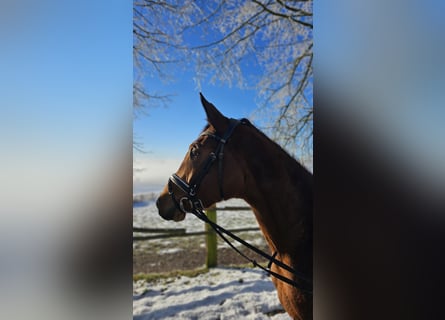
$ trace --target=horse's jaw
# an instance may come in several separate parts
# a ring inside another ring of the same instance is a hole
[[[178,209],[171,201],[167,201],[170,199],[161,196],[157,199],[156,203],[157,209],[158,207],[158,212],[161,217],[166,220],[172,220],[176,222],[179,222],[184,220],[186,215],[185,213],[179,210]]]
[[[176,222],[179,222],[184,220],[186,215],[184,212],[180,212],[179,210],[178,214],[175,215],[172,220]]]

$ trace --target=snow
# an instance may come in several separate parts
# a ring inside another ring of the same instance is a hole
[[[184,320],[189,319],[252,319],[259,320],[263,319],[286,320],[291,319],[284,311],[277,297],[276,290],[268,276],[262,271],[258,269],[248,269],[225,268],[219,267],[194,277],[183,276],[164,279],[159,279],[148,282],[141,280],[133,282],[133,319],[139,320],[164,319]],[[160,218],[154,202],[157,196],[154,192],[147,195],[143,194],[135,195],[134,199],[144,204],[133,207],[133,226],[156,228],[185,228],[187,232],[204,231],[204,223],[189,213],[184,221],[177,223]],[[223,211],[218,213],[218,223],[226,228],[257,227],[258,224],[252,211]],[[182,250],[175,239],[163,239],[144,242],[135,242],[133,248],[155,250],[159,254],[167,254]],[[246,206],[245,201],[238,199],[234,199],[218,204],[218,207],[231,206]],[[257,246],[264,245],[264,240],[259,231],[249,242]],[[218,248],[227,247],[227,243],[219,242]],[[204,242],[196,245],[204,246]]]
[[[155,203],[158,193],[153,192],[148,194],[137,194],[133,196],[134,201],[141,201],[135,206],[133,206],[133,226],[142,228],[146,227],[150,228],[185,229],[187,233],[204,231],[204,223],[192,214],[187,214],[183,222],[174,222],[165,220],[160,217]],[[217,216],[217,223],[227,229],[232,229],[248,227],[258,227],[258,224],[252,211],[218,211]],[[166,239],[152,240],[144,242],[133,242],[133,249],[139,249],[156,250],[158,254],[173,253],[174,248],[178,249],[178,238],[173,239]],[[236,206],[236,207],[249,206],[244,200],[238,199],[232,199],[218,203],[217,207]],[[265,245],[265,241],[260,232],[255,233],[251,233],[248,241],[253,245],[260,247]],[[218,241],[218,248],[225,248],[229,247],[224,241]],[[134,232],[134,236],[146,236],[147,234]],[[242,246],[240,243],[234,242],[234,246]],[[201,246],[206,245],[202,242]]]
[[[173,278],[161,279],[149,282],[139,280],[133,283],[133,319],[137,320],[160,319],[173,319],[177,320],[194,319],[212,320],[219,319],[252,319],[259,320],[263,319],[286,320],[291,319],[284,311],[277,297],[276,290],[268,276],[261,270],[253,269],[216,268],[206,273],[193,277],[182,276]]]

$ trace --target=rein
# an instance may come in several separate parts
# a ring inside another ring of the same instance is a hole
[[[272,256],[252,245],[237,236],[209,219],[201,209],[195,208],[190,212],[192,213],[201,220],[209,224],[216,233],[233,249],[244,258],[252,263],[256,267],[261,269],[270,275],[276,277],[276,278],[305,292],[312,294],[312,289],[308,289],[300,283],[279,274],[270,269],[271,265],[274,264],[288,271],[293,274],[305,283],[311,284],[312,281],[299,272],[295,270],[288,265],[276,259],[277,251]],[[264,267],[255,260],[247,256],[243,253],[230,242],[225,235],[229,236],[229,237],[270,261],[269,262],[268,266]]]
[[[218,160],[218,174],[219,188],[221,199],[225,200],[222,186],[223,172],[223,167],[222,165],[224,145],[225,145],[235,129],[240,124],[245,124],[250,123],[245,119],[238,120],[230,118],[229,127],[222,138],[214,134],[204,132],[200,135],[206,135],[218,140],[218,145],[215,152],[210,153],[209,157],[203,167],[202,171],[188,183],[182,179],[175,173],[170,176],[168,183],[168,191],[176,207],[184,213],[191,213],[204,222],[209,224],[216,233],[234,250],[243,257],[270,275],[307,293],[312,294],[312,280],[308,278],[288,265],[276,259],[277,251],[272,256],[245,241],[229,231],[210,220],[208,218],[203,211],[203,206],[202,202],[197,196],[197,192],[203,179],[208,172],[215,161]],[[262,266],[255,260],[245,255],[228,240],[226,236],[228,236],[239,243],[258,254],[267,259],[269,263],[267,267]],[[271,270],[271,264],[275,264],[296,276],[306,284],[305,286],[287,277],[281,275]],[[173,191],[173,184],[183,191],[187,196],[182,197],[178,202]],[[185,208],[185,203],[187,203],[190,209]]]

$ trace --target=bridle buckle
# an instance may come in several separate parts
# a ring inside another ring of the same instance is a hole
[[[187,197],[182,197],[179,201],[179,206],[182,212],[187,213],[191,213],[195,210],[202,210],[203,208],[202,200],[198,199],[193,200]],[[190,209],[188,210],[185,208],[184,203],[185,201],[188,206],[189,204]]]
[[[191,200],[187,197],[183,197],[179,200],[179,204],[181,211],[183,211],[185,213],[191,211],[186,210],[184,206],[184,201],[188,201],[188,203],[191,209],[192,207],[193,209],[193,204]]]

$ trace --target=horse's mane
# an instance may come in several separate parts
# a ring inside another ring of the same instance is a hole
[[[307,171],[307,169],[293,156],[275,141],[270,138],[249,121],[247,121],[247,124],[255,130],[257,134],[258,134],[263,138],[271,143],[279,152],[283,154],[286,159],[298,164],[298,165],[302,167]]]
[[[270,138],[253,124],[247,119],[243,117],[243,123],[254,129],[256,133],[260,135],[265,140],[270,142],[274,147],[276,149],[289,161],[295,164],[296,163],[307,171],[308,171],[299,161],[275,141]],[[201,132],[206,132],[211,126],[208,122],[204,127]]]

